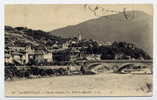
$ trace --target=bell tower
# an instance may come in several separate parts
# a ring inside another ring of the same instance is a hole
[[[81,33],[79,31],[78,36],[78,40],[81,41],[82,39]]]

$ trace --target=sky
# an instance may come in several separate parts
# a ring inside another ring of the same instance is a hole
[[[116,12],[105,12],[105,14],[98,10],[98,16],[95,16],[94,14],[89,8],[93,10],[98,6],[98,7],[103,8],[106,10],[120,11],[124,11],[123,10],[125,7],[127,11],[133,10],[137,10],[142,11],[150,15],[153,15],[153,6],[149,4],[132,4],[126,5],[128,4],[123,5],[117,4],[113,5],[109,4],[99,5],[86,5],[86,6],[82,4],[77,5],[59,4],[61,5],[53,4],[41,4],[43,5],[35,4],[8,4],[10,5],[5,5],[5,25],[9,25],[14,27],[21,26],[30,28],[35,29],[41,29],[45,31],[52,31],[52,30],[68,26],[69,25],[73,25],[78,24],[82,22],[87,20],[96,18],[102,16],[114,14]]]

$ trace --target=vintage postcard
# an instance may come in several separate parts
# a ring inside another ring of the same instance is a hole
[[[153,78],[153,5],[149,4],[96,4],[98,5],[90,4],[36,4],[7,4],[5,7],[5,68],[5,96],[11,97],[44,96],[88,96],[152,96],[153,84],[152,80]]]

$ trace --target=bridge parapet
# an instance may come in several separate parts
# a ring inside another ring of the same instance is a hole
[[[152,73],[153,65],[153,61],[151,60],[103,60],[99,61],[92,61],[94,62],[90,61],[87,63],[89,63],[88,66],[93,66],[94,65],[101,64],[103,66],[107,67],[112,70],[115,71],[116,71],[123,68],[124,66],[126,69],[126,66],[136,66],[141,68],[145,67],[143,68],[148,68]]]
[[[153,60],[100,60],[98,61],[87,61],[90,63],[98,62],[107,63],[153,63]]]

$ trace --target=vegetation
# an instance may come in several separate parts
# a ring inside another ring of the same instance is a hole
[[[9,26],[5,26],[5,30],[7,34],[5,34],[5,43],[6,47],[11,46],[20,46],[24,47],[28,45],[30,45],[34,47],[50,48],[54,46],[53,45],[57,43],[58,48],[62,48],[62,45],[68,41],[74,41],[77,43],[69,43],[68,49],[63,50],[58,52],[57,53],[56,59],[60,61],[66,61],[71,58],[70,57],[71,52],[71,48],[75,48],[79,47],[79,49],[80,53],[93,54],[97,54],[101,55],[101,58],[102,60],[107,59],[151,59],[151,58],[148,53],[147,53],[143,50],[135,46],[134,44],[125,42],[118,42],[116,41],[114,42],[110,45],[98,45],[100,44],[99,41],[97,41],[90,39],[89,40],[85,39],[80,41],[78,41],[77,37],[69,38],[65,38],[57,36],[52,35],[48,32],[45,32],[41,30],[34,30],[24,27],[16,27],[14,28]],[[39,46],[36,46],[37,45]]]

